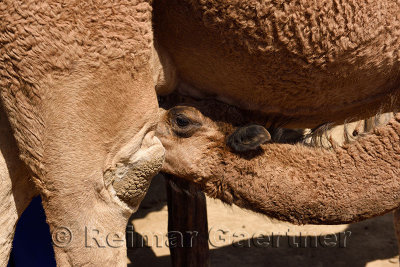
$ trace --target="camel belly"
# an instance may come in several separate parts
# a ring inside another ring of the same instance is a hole
[[[171,1],[159,0],[154,3],[154,20],[155,35],[160,45],[167,50],[175,64],[180,77],[186,83],[199,90],[202,94],[220,99],[246,109],[258,110],[293,126],[312,127],[323,122],[342,122],[346,119],[370,116],[379,109],[388,110],[393,107],[382,103],[388,103],[397,94],[400,83],[398,76],[400,69],[399,59],[400,33],[400,5],[393,1],[372,1],[374,3],[343,1],[340,6],[334,1],[301,1],[278,4],[266,1],[262,3],[255,1],[213,1],[209,0],[198,2],[175,0]]]

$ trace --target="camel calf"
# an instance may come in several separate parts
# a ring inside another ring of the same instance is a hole
[[[361,137],[357,141],[328,149],[311,147],[304,144],[294,144],[264,143],[263,132],[260,138],[250,135],[241,134],[244,130],[255,126],[246,126],[251,119],[246,112],[216,101],[207,100],[187,102],[165,111],[157,128],[157,135],[166,149],[166,157],[162,171],[196,182],[209,196],[220,199],[229,204],[234,204],[278,219],[300,224],[337,224],[354,222],[386,213],[397,208],[400,203],[400,139],[400,116],[396,115],[387,125],[378,127],[371,133]],[[244,145],[252,143],[251,149],[237,152],[234,146],[228,141],[233,138]],[[257,121],[263,126],[262,120]],[[260,140],[257,144],[253,140]]]

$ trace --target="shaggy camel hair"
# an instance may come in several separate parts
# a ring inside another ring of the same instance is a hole
[[[358,120],[373,116],[377,113],[395,110],[398,106],[400,81],[400,2],[388,0],[377,1],[353,0],[336,1],[332,0],[267,1],[247,0],[220,1],[214,0],[154,0],[154,28],[156,41],[169,55],[176,66],[176,73],[187,86],[180,87],[179,93],[202,98],[214,98],[238,107],[266,114],[270,118],[267,126],[284,124],[288,127],[313,128],[324,123],[342,123],[346,120]],[[353,192],[352,196],[367,197],[358,203],[385,205],[398,198],[395,166],[399,156],[389,147],[388,153],[394,157],[387,157],[382,142],[396,144],[397,133],[393,133],[393,140],[382,137],[379,131],[361,140],[363,145],[356,143],[328,152],[302,146],[266,145],[265,152],[270,158],[264,173],[270,171],[293,177],[292,185],[289,178],[287,188],[281,187],[282,192],[270,190],[268,196],[258,198],[262,213],[263,200],[273,201],[274,195],[291,198],[290,190],[300,181],[300,185],[315,187],[326,186],[325,191],[337,193],[336,197],[325,203],[330,210],[317,203],[326,197],[323,193],[303,194],[301,190],[295,196],[304,195],[304,202],[314,205],[294,205],[283,211],[307,214],[306,207],[320,207],[341,214],[347,209],[339,195]],[[219,181],[213,173],[215,182],[209,186],[221,189],[243,184],[244,188],[238,192],[226,190],[222,196],[229,202],[233,195],[240,199],[257,198],[250,193],[257,192],[264,186],[262,178],[255,189],[246,187],[254,184],[252,180],[244,182],[238,177],[227,177],[223,171]],[[203,166],[210,172],[217,163],[225,162],[213,153],[206,163],[190,165],[196,171]],[[336,221],[349,221],[351,216],[358,220],[375,212],[379,213],[396,207],[389,205],[384,208],[375,208],[361,216],[350,213],[346,218],[337,217]],[[237,167],[230,170],[226,167],[231,176],[251,172],[251,168],[241,170]],[[396,211],[395,219],[396,229],[400,236],[400,211]],[[323,171],[308,174],[300,171],[299,178],[294,175],[302,163],[302,171]],[[302,181],[308,176],[321,179],[310,184]],[[380,183],[386,189],[378,194],[372,188]],[[271,207],[284,207],[286,202],[268,202]],[[187,145],[186,151],[192,151],[193,143],[178,142]],[[344,161],[338,161],[341,152],[345,152]],[[294,216],[293,221],[310,221]],[[261,164],[261,158],[256,158],[253,165]],[[349,207],[357,207],[349,198]],[[384,163],[375,168],[375,161]],[[189,170],[184,177],[190,179]],[[347,183],[357,178],[354,184]],[[324,165],[332,169],[323,170]],[[281,215],[283,219],[291,215]],[[301,202],[300,196],[294,199]],[[351,170],[355,172],[342,173]],[[178,168],[177,173],[183,170]]]
[[[178,74],[182,80],[196,89],[188,89],[184,93],[203,97],[210,96],[239,107],[266,113],[278,121],[289,122],[291,126],[302,128],[312,128],[324,122],[336,122],[340,124],[349,117],[355,119],[373,116],[379,108],[383,108],[382,112],[391,111],[391,105],[381,106],[385,102],[396,102],[400,81],[400,2],[390,0],[372,1],[346,0],[342,1],[328,0],[268,1],[246,0],[221,1],[213,0],[194,1],[190,0],[154,0],[154,25],[155,37],[160,45],[169,53],[176,66]]]
[[[236,134],[235,129],[238,125],[249,122],[249,117],[230,106],[209,100],[190,103],[183,106],[176,106],[165,112],[157,129],[157,135],[166,149],[166,158],[162,171],[196,182],[211,197],[218,198],[229,204],[234,204],[278,219],[300,224],[312,223],[317,224],[337,224],[354,222],[386,213],[398,207],[400,203],[400,182],[398,178],[400,174],[400,116],[398,115],[385,126],[378,127],[371,133],[361,137],[355,142],[328,150],[299,144],[295,145],[268,143],[253,151],[245,153],[234,153],[226,144],[227,138],[231,133]]]
[[[62,266],[75,265],[115,266],[126,264],[123,232],[130,213],[136,209],[147,188],[150,178],[161,167],[164,150],[153,133],[158,119],[158,108],[154,88],[163,93],[169,92],[176,82],[167,77],[176,75],[174,67],[155,67],[158,63],[168,66],[169,57],[176,63],[176,73],[188,84],[187,91],[200,97],[211,96],[240,107],[274,115],[276,120],[304,127],[374,113],[386,99],[396,101],[399,65],[399,3],[392,1],[294,1],[290,2],[224,1],[155,0],[154,24],[160,57],[154,56],[150,0],[84,1],[37,0],[19,1],[0,1],[0,98],[9,123],[19,152],[8,153],[9,145],[1,144],[2,177],[0,214],[7,214],[10,219],[1,221],[1,242],[7,245],[1,250],[0,259],[2,266],[7,260],[12,234],[19,215],[37,191],[41,194],[49,225],[54,235],[67,226],[72,236],[71,242],[55,247],[57,263]],[[394,121],[386,128],[379,129],[369,137],[360,138],[360,142],[329,152],[298,146],[272,144],[265,146],[264,154],[248,159],[230,153],[220,144],[208,158],[200,152],[205,150],[203,137],[190,144],[191,138],[177,138],[182,148],[168,146],[170,156],[180,156],[179,150],[193,148],[193,154],[182,160],[188,164],[170,171],[186,178],[200,169],[197,181],[211,194],[246,207],[246,200],[257,198],[259,210],[283,218],[299,222],[313,221],[320,222],[356,220],[393,209],[397,203],[395,162],[398,136],[390,131],[399,125]],[[102,243],[107,248],[85,247],[85,229],[96,230],[112,238],[112,244]],[[256,177],[267,172],[276,173],[266,185]],[[2,130],[0,140],[10,141],[10,130]],[[360,193],[344,195],[337,192],[351,192],[352,188],[358,188]],[[193,165],[190,161],[193,157],[204,160]],[[225,168],[216,165],[225,162],[221,155],[227,155]],[[215,143],[211,142],[216,129],[210,132],[210,147]],[[345,211],[350,213],[344,218],[337,217]],[[298,202],[287,208],[292,198]],[[316,172],[329,171],[324,177]],[[291,199],[283,200],[291,190]],[[278,184],[277,177],[287,177]],[[15,171],[13,166],[24,166]],[[251,185],[261,185],[255,188],[247,188]],[[381,191],[371,193],[375,187]]]
[[[1,98],[0,163],[1,178],[0,189],[0,266],[6,266],[16,223],[19,217],[34,195],[40,193],[53,237],[56,260],[59,266],[126,266],[125,229],[129,217],[138,206],[146,191],[152,177],[161,168],[164,157],[164,149],[154,133],[158,117],[158,106],[153,79],[161,82],[160,87],[168,86],[159,70],[152,68],[152,64],[159,61],[153,53],[153,38],[151,22],[151,7],[149,1],[135,1],[119,0],[110,2],[101,0],[89,1],[30,0],[24,1],[5,0],[0,2],[0,94]]]

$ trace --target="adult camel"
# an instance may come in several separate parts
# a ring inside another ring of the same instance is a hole
[[[9,255],[16,222],[34,195],[40,194],[53,237],[56,261],[59,266],[126,266],[125,227],[132,212],[136,210],[148,187],[151,179],[161,168],[164,158],[164,149],[154,133],[158,117],[158,107],[151,63],[153,40],[151,21],[151,4],[147,1],[67,1],[49,0],[9,1],[0,1],[0,171],[0,228],[0,266],[6,266]]]
[[[201,99],[213,98],[264,117],[263,126],[286,125],[286,127],[313,128],[325,123],[342,123],[346,120],[364,119],[377,113],[398,110],[400,86],[400,5],[398,1],[312,0],[280,1],[155,0],[153,5],[155,38],[160,47],[176,66],[176,72],[181,82],[179,93]],[[221,120],[231,126],[238,118],[226,119],[211,111],[219,105],[203,105],[186,105],[180,110],[170,110],[162,121],[159,134],[168,154],[162,170],[198,183],[210,195],[231,203],[289,221],[301,223],[336,223],[353,222],[393,210],[399,206],[399,116],[389,124],[351,144],[328,151],[298,145],[266,144],[260,154],[253,157],[237,156],[225,143],[227,134],[219,128]],[[245,135],[235,140],[248,141],[258,135]],[[395,221],[399,230],[400,215],[396,212]],[[254,114],[241,123],[244,125],[255,118]],[[181,114],[186,122],[178,122],[177,114]],[[179,129],[179,123],[188,124],[187,129]],[[170,91],[159,91],[166,95]]]
[[[0,2],[0,74],[1,102],[7,116],[2,125],[10,124],[10,130],[3,130],[2,159],[2,213],[2,236],[1,259],[4,264],[8,256],[12,234],[18,217],[36,192],[41,193],[48,222],[57,242],[55,249],[57,263],[62,266],[75,265],[124,265],[126,261],[122,235],[130,213],[136,209],[147,188],[150,177],[161,168],[164,151],[154,133],[159,114],[154,87],[161,93],[170,92],[169,87],[175,85],[174,79],[162,81],[170,73],[170,68],[158,69],[153,67],[151,9],[149,1],[88,1],[7,1]],[[353,3],[344,9],[336,2],[308,3],[277,3],[236,2],[230,7],[223,3],[202,1],[154,1],[154,27],[160,51],[164,48],[167,54],[161,52],[161,62],[170,57],[175,64],[178,76],[188,85],[185,91],[203,97],[211,96],[237,106],[271,115],[275,121],[305,127],[328,121],[339,121],[347,116],[366,115],[381,107],[382,103],[393,98],[396,105],[398,58],[397,18],[398,4],[390,1]],[[392,183],[384,184],[375,179],[371,185],[384,195],[396,193],[395,178],[390,175],[381,179]],[[390,210],[399,204],[398,194],[394,195],[367,215],[371,216]],[[85,244],[86,229],[107,234],[101,248],[95,243]],[[306,207],[297,211],[297,216],[310,216]],[[12,141],[19,148],[19,152],[7,152]],[[292,218],[291,211],[282,207],[282,217]],[[282,151],[271,145],[271,155],[279,155]],[[338,194],[333,188],[321,186],[324,190]],[[365,218],[358,214],[356,209],[353,218]],[[396,167],[388,162],[390,171]],[[159,87],[153,80],[161,82]]]
[[[155,0],[153,5],[154,11],[154,30],[157,41],[169,54],[176,66],[179,77],[189,86],[181,92],[199,97],[212,97],[244,109],[255,110],[274,118],[278,122],[286,122],[287,126],[306,127],[312,128],[324,122],[337,122],[342,124],[345,119],[365,118],[376,114],[377,110],[385,111],[394,108],[389,104],[395,104],[399,86],[400,6],[397,1],[357,1],[353,0],[339,1],[330,0],[318,1],[305,0],[293,1],[228,1],[206,0],[202,1],[180,0]]]

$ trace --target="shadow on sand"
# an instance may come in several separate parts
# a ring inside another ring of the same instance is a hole
[[[254,246],[254,240],[241,241],[241,244],[235,243],[227,246],[219,247],[210,251],[210,256],[211,266],[225,267],[240,266],[344,266],[361,267],[372,261],[390,259],[397,255],[397,246],[392,222],[393,218],[392,214],[388,214],[383,216],[350,225],[343,231],[352,233],[348,236],[345,243],[339,240],[334,247],[323,247],[318,236],[297,236],[288,238],[286,235],[276,235],[274,239],[280,241],[267,247],[258,247]],[[143,218],[148,214],[162,209],[166,204],[165,187],[163,179],[154,179],[156,182],[151,186],[150,190],[139,211],[132,216],[131,220],[138,218]],[[136,248],[131,246],[128,250],[128,257],[132,263],[128,266],[150,266],[155,267],[160,266],[170,266],[170,256],[163,256],[157,257],[150,247],[138,247]],[[297,248],[293,243],[293,239],[298,243],[301,237],[303,241]],[[335,235],[338,237],[343,236],[342,232]],[[393,266],[399,265],[397,262],[393,262]],[[142,238],[138,233],[135,238]],[[318,240],[318,243],[312,243],[316,240]],[[303,246],[307,243],[307,248]],[[249,243],[251,247],[246,247]],[[315,247],[310,247],[311,243]]]

